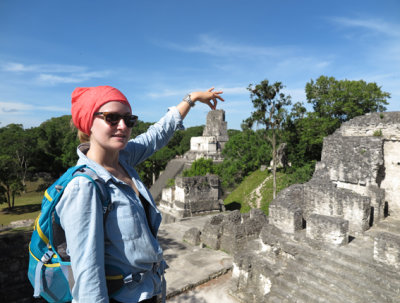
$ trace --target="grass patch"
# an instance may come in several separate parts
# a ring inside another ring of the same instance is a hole
[[[229,210],[239,209],[243,213],[250,211],[251,207],[246,201],[253,190],[258,186],[271,174],[267,171],[257,170],[248,176],[242,181],[240,185],[233,190],[224,201],[225,207]]]
[[[252,207],[248,202],[250,194],[268,177],[272,176],[263,186],[260,191],[261,195],[261,200],[260,207],[267,216],[270,202],[273,200],[273,182],[272,173],[266,171],[262,172],[257,170],[245,178],[242,182],[224,201],[225,206],[227,210],[239,209],[243,213],[250,211]],[[294,174],[287,174],[277,171],[277,194],[285,188],[295,183],[300,183]]]
[[[15,205],[13,209],[9,210],[8,208],[8,204],[6,203],[0,205],[0,225],[8,225],[14,221],[29,219],[35,219],[40,212],[42,197],[43,199],[43,192],[36,192],[36,187],[40,184],[40,180],[36,182],[27,182],[27,192],[15,198]]]
[[[270,202],[272,202],[273,198],[273,180],[272,178],[266,182],[261,190],[261,196],[262,194],[261,203],[261,208],[267,216]],[[295,183],[291,175],[279,172],[277,172],[276,177],[277,188],[276,191],[277,194],[282,190],[291,185]]]

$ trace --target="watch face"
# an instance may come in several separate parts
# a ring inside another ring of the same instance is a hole
[[[185,96],[183,100],[188,103],[189,103],[189,104],[192,108],[194,105],[194,103],[191,99],[191,98],[190,94],[189,94]]]

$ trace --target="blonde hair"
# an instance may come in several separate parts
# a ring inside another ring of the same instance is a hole
[[[85,133],[77,128],[74,124],[72,119],[71,118],[70,123],[71,128],[77,130],[77,136],[81,144],[82,143],[86,143],[90,141],[90,136]]]
[[[78,135],[77,133],[78,138],[81,143],[86,143],[90,141],[90,136],[83,132],[79,130],[78,131]]]

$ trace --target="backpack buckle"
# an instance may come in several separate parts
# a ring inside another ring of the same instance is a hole
[[[50,251],[48,251],[42,256],[41,261],[42,263],[47,264],[51,259],[54,254],[54,252],[49,250]]]
[[[144,275],[144,273],[140,273],[132,274],[132,273],[123,278],[123,281],[126,286],[130,287],[130,288],[139,283],[142,282]]]

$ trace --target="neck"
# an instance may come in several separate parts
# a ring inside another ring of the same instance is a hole
[[[106,150],[95,144],[91,144],[86,156],[90,159],[101,165],[107,169],[108,168],[113,168],[117,169],[119,164],[119,151],[112,151]]]

